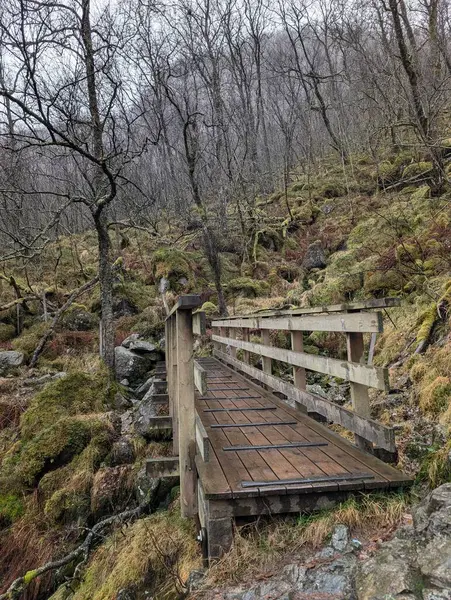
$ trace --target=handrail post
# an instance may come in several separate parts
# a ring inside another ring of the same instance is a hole
[[[173,452],[179,459],[181,513],[183,517],[193,517],[197,512],[197,473],[195,463],[196,444],[195,411],[194,361],[193,340],[193,321],[192,310],[200,305],[200,297],[195,295],[187,295],[180,297],[166,319],[167,352],[168,380],[168,390],[173,432]]]
[[[295,387],[302,390],[306,390],[306,373],[304,368],[295,366],[293,368],[293,375],[294,383]],[[291,331],[291,346],[293,351],[299,352],[303,352],[303,331]]]
[[[249,329],[247,328],[242,328],[242,340],[246,342],[248,342],[250,338],[249,333]],[[243,354],[243,362],[247,364],[250,364],[250,352],[244,349]]]
[[[179,451],[178,428],[178,367],[177,344],[176,319],[176,315],[174,314],[169,317],[169,325],[171,344],[170,350],[171,360],[171,385],[168,391],[170,400],[170,416],[172,417],[173,439],[173,454],[178,455]]]
[[[193,517],[196,513],[196,500],[197,496],[196,489],[195,449],[195,415],[194,392],[194,367],[193,348],[192,315],[191,310],[179,310],[176,314],[177,338],[177,361],[178,375],[177,382],[178,386],[177,395],[178,406],[180,482],[181,490],[181,512],[183,517]]]
[[[271,375],[272,373],[272,359],[268,357],[262,356],[262,369],[264,373]],[[270,330],[264,328],[261,332],[261,338],[262,344],[267,345],[265,346],[270,346],[271,344]]]
[[[353,411],[360,416],[367,418],[371,418],[368,387],[359,383],[351,382],[350,388]],[[348,360],[357,363],[363,362],[364,354],[364,341],[363,334],[359,332],[346,333],[347,347],[347,354]],[[359,435],[355,434],[355,442],[358,447],[363,450],[372,453],[373,449],[372,444]]]

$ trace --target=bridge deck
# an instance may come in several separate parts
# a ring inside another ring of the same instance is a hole
[[[205,499],[216,500],[222,499],[267,498],[294,495],[307,499],[305,495],[332,494],[346,492],[395,488],[411,484],[410,478],[371,455],[365,453],[329,429],[247,379],[214,358],[197,359],[207,371],[208,390],[205,396],[197,395],[196,408],[208,434],[211,445],[210,462],[196,461]],[[288,505],[278,499],[278,506]]]

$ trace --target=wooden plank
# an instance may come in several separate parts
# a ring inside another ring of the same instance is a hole
[[[242,431],[250,443],[254,445],[267,445],[271,438],[271,431],[276,431],[270,422],[275,421],[279,423],[282,429],[286,428],[284,419],[271,414],[267,419],[264,413],[260,413],[259,417],[265,419],[264,427],[261,423],[252,423],[254,419],[246,413],[243,417],[243,420],[249,420],[251,423],[242,423],[238,415],[232,415],[234,421],[244,427]],[[284,479],[302,476],[299,467],[299,460],[293,460],[291,456],[286,454],[283,450],[268,448],[268,449],[260,451],[260,455],[266,462],[279,479]],[[286,490],[284,485],[275,480],[271,482],[270,494],[279,493]],[[312,486],[307,484],[302,487],[305,493],[312,491]],[[269,488],[265,486],[265,495],[269,492]],[[254,418],[258,420],[258,416]]]
[[[363,418],[349,410],[325,399],[297,388],[287,382],[273,376],[268,375],[257,369],[223,353],[217,354],[225,362],[231,364],[253,378],[258,380],[306,407],[309,412],[316,412],[326,417],[328,421],[338,424],[355,433],[359,433],[379,446],[391,451],[396,450],[394,431],[390,428],[370,419]]]
[[[202,336],[206,335],[206,315],[204,311],[198,311],[193,314],[193,334]]]
[[[351,382],[350,387],[351,397],[353,409],[356,414],[365,418],[370,418],[371,416],[368,388],[360,383]],[[347,343],[347,352],[348,360],[355,362],[362,362],[364,358],[364,341],[362,333],[346,333]],[[372,443],[365,436],[355,433],[355,441],[357,446],[363,450],[368,452],[372,452]]]
[[[180,296],[168,315],[167,319],[174,315],[177,311],[182,310],[191,310],[196,308],[201,305],[201,300],[199,295],[190,294],[188,295],[184,295]]]
[[[267,477],[265,477],[265,467],[267,470],[267,465],[258,458],[256,452],[250,453],[244,462],[235,452],[225,453],[222,451],[222,447],[231,443],[240,443],[246,439],[242,433],[238,431],[229,431],[227,437],[223,430],[218,429],[211,431],[210,436],[212,447],[230,486],[233,496],[250,496],[258,494],[258,488],[244,491],[240,488],[240,482],[243,478],[248,478],[252,479],[253,472],[257,478],[265,478],[274,477],[274,473],[268,469]],[[216,417],[210,413],[203,416],[203,421],[205,425],[210,425],[218,422]]]
[[[156,430],[172,430],[172,416],[156,416],[148,418],[148,428]]]
[[[191,310],[178,310],[176,314],[177,334],[177,363],[178,373],[177,382],[179,439],[180,485],[181,513],[183,517],[192,517],[196,514],[197,500],[197,479],[195,465],[196,444],[195,427],[194,365],[193,350],[192,316]]]
[[[202,367],[198,361],[194,360],[194,383],[196,388],[200,394],[205,395],[207,392],[207,370]]]
[[[197,471],[205,492],[205,497],[208,499],[214,498],[219,499],[227,499],[232,498],[232,492],[230,486],[216,457],[213,453],[209,462],[205,463],[198,454],[195,459]]]
[[[287,316],[291,316],[315,314],[361,310],[366,310],[396,307],[401,303],[400,298],[388,298],[374,299],[351,303],[345,303],[334,305],[328,305],[313,307],[301,308],[297,308],[289,310],[268,310],[260,311],[251,315],[235,315],[230,317],[226,320],[233,320],[252,317]]]
[[[222,343],[229,344],[261,356],[266,356],[294,366],[303,367],[310,370],[323,373],[385,391],[389,389],[388,374],[388,370],[383,368],[370,367],[366,365],[305,353],[295,352],[291,350],[266,346],[260,344],[216,336],[211,336],[214,341],[222,340]]]
[[[179,457],[177,456],[175,457],[163,457],[148,459],[146,459],[146,473],[150,478],[171,477],[179,476]]]
[[[355,313],[335,314],[324,314],[317,316],[289,316],[267,317],[254,316],[238,318],[224,319],[215,321],[215,326],[235,328],[245,327],[251,329],[264,330],[310,331],[343,332],[379,333],[383,331],[383,320],[382,313],[378,312],[359,312]]]
[[[209,462],[211,453],[210,442],[207,432],[198,413],[196,412],[195,422],[196,426],[196,443],[198,451],[202,458],[203,462]]]

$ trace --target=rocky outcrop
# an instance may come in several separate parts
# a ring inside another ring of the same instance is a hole
[[[15,369],[23,364],[24,360],[24,354],[20,352],[14,351],[0,351],[0,376],[6,375]]]
[[[317,553],[307,562],[303,564],[294,563],[286,565],[279,576],[250,586],[241,586],[214,594],[215,600],[257,600],[263,598],[267,600],[355,600],[355,595],[353,589],[353,582],[358,560],[357,550],[361,547],[354,541],[350,539],[348,528],[342,525],[337,525],[332,535],[330,544]]]
[[[215,600],[256,600],[262,598],[272,600],[451,600],[451,483],[441,486],[428,495],[414,511],[412,525],[401,527],[393,539],[382,544],[372,556],[362,561],[361,544],[358,540],[351,540],[348,529],[343,525],[337,525],[332,534],[330,544],[304,562],[287,564],[277,576],[249,585],[220,590],[213,590]],[[203,586],[197,575],[195,585],[188,587],[192,590]]]
[[[155,357],[151,354],[139,354],[120,346],[115,348],[115,361],[116,377],[118,381],[127,380],[130,386],[138,385],[143,380],[155,361]]]
[[[356,590],[358,600],[421,600],[451,600],[451,482],[441,486],[429,494],[413,513],[413,525],[401,528],[394,539],[382,545],[377,554],[360,566],[356,579]]]
[[[141,384],[152,367],[156,362],[162,358],[160,353],[156,345],[150,341],[142,339],[139,333],[133,333],[125,339],[120,346],[115,348],[115,356],[116,374],[117,380],[126,383],[126,385],[135,388]]]

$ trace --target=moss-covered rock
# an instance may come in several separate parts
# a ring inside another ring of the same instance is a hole
[[[219,314],[219,312],[218,308],[213,302],[207,301],[202,305],[201,310],[201,311],[205,312],[206,316],[210,318]]]
[[[19,495],[12,493],[7,493],[5,494],[0,494],[0,528],[4,526],[9,526],[17,520],[23,515],[25,510],[23,500]]]
[[[412,193],[411,198],[413,202],[417,202],[425,200],[429,198],[430,198],[431,193],[431,189],[429,185],[424,185],[419,187],[416,191]]]
[[[154,280],[157,282],[164,277],[171,283],[171,287],[175,289],[178,280],[182,278],[189,279],[192,269],[188,256],[188,254],[176,248],[159,248],[152,256]]]
[[[406,166],[403,171],[402,176],[403,179],[411,179],[427,173],[432,170],[433,167],[432,162],[427,161],[418,162],[412,163]]]
[[[239,277],[228,282],[227,287],[228,294],[238,294],[245,297],[254,298],[259,296],[263,296],[268,293],[270,288],[268,282],[255,280],[248,277]]]
[[[384,161],[378,165],[374,172],[374,175],[377,179],[379,183],[384,184],[388,184],[392,183],[396,181],[399,175],[399,166],[389,161]]]
[[[315,197],[325,198],[329,199],[343,197],[347,192],[345,185],[344,186],[343,181],[337,178],[338,179],[331,179],[325,182],[320,184],[316,189],[315,193]]]
[[[382,293],[389,293],[393,291],[398,291],[402,289],[403,281],[398,271],[393,270],[368,272],[364,275],[364,287],[365,291],[374,294],[381,292]]]
[[[67,417],[60,419],[54,424],[42,430],[32,439],[21,441],[15,452],[6,457],[3,462],[2,471],[8,476],[17,478],[19,483],[26,486],[35,485],[45,473],[68,463],[77,455],[81,453],[88,445],[91,439],[102,432],[112,432],[111,424],[105,419],[90,417]]]
[[[80,525],[86,523],[91,513],[91,505],[89,492],[79,491],[64,488],[56,491],[46,503],[44,509],[44,514],[52,524],[67,524],[76,522]]]
[[[71,307],[63,316],[61,320],[60,325],[63,329],[67,329],[71,331],[89,331],[98,327],[99,320],[97,316],[87,311],[85,307],[78,305]]]
[[[21,432],[24,440],[30,439],[40,431],[54,424],[62,417],[100,412],[104,410],[112,400],[117,389],[110,381],[106,371],[101,371],[93,375],[80,372],[75,372],[49,384],[40,392],[35,395],[21,420]]]

